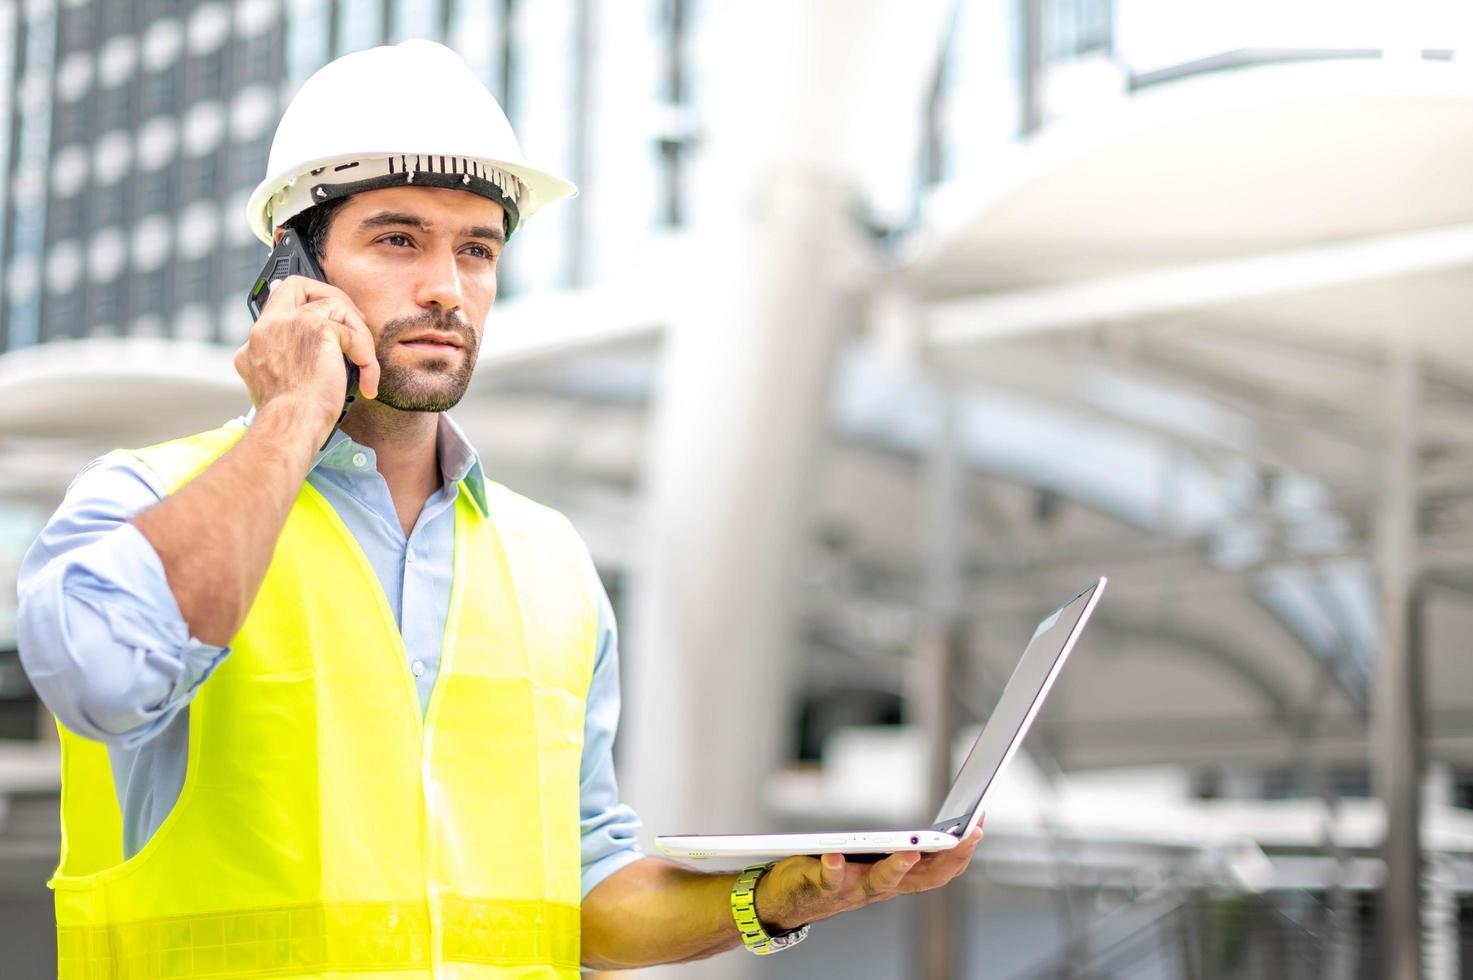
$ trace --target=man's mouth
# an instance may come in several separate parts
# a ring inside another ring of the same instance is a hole
[[[403,345],[428,352],[445,353],[461,350],[461,346],[458,342],[450,338],[434,337],[426,337],[422,336],[399,342]]]

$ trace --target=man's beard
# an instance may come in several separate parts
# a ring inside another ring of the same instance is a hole
[[[444,412],[455,406],[465,394],[475,367],[478,350],[478,338],[462,319],[436,308],[420,316],[388,321],[376,345],[376,354],[381,370],[377,401],[394,409],[417,412]],[[412,367],[398,361],[391,363],[390,355],[398,353],[400,338],[431,330],[456,336],[462,346],[460,355],[446,355],[446,360],[426,359]]]

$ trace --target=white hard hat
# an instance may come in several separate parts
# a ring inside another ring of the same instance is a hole
[[[488,89],[455,52],[442,45],[422,39],[345,54],[309,77],[286,108],[273,139],[265,179],[254,189],[247,206],[247,218],[255,235],[268,245],[274,244],[274,229],[315,204],[360,191],[407,184],[459,188],[494,199],[505,208],[508,234],[545,203],[577,193],[573,183],[527,165],[506,116]]]

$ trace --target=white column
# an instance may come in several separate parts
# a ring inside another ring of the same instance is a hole
[[[1419,441],[1420,384],[1417,354],[1409,339],[1401,338],[1392,344],[1387,399],[1388,444],[1383,464],[1384,484],[1377,534],[1381,608],[1381,634],[1371,718],[1373,778],[1387,817],[1383,850],[1387,876],[1381,894],[1386,980],[1422,980],[1421,885],[1420,801],[1422,764],[1416,535],[1417,505],[1415,483]]]
[[[957,435],[955,397],[944,377],[936,377],[936,423],[928,450],[922,513],[917,515],[917,525],[925,534],[926,613],[914,649],[916,664],[915,719],[925,731],[928,751],[928,806],[945,797],[953,778],[952,746],[957,727],[955,688],[965,640],[965,625],[961,618],[965,511],[963,467]],[[919,897],[913,921],[917,923],[915,975],[923,980],[948,980],[957,975],[956,946],[953,923],[960,892],[955,888],[942,888]],[[929,823],[935,816],[929,809],[916,817]]]
[[[711,5],[692,45],[701,113],[701,154],[692,164],[691,235],[683,256],[649,275],[650,284],[671,297],[672,320],[663,352],[644,478],[644,517],[626,624],[621,785],[651,835],[662,832],[753,831],[774,825],[761,800],[766,780],[790,746],[798,663],[793,624],[796,560],[801,553],[816,457],[828,417],[826,397],[837,344],[859,322],[861,291],[879,272],[854,212],[869,168],[889,167],[899,181],[911,172],[894,166],[895,146],[880,160],[858,151],[920,123],[925,78],[938,50],[945,5],[928,0],[905,11],[879,0],[796,4],[757,0]],[[742,953],[682,968],[680,976],[741,976],[757,961]],[[936,6],[932,42],[912,44],[916,21]]]

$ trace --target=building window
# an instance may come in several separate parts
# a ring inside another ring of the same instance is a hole
[[[177,17],[182,15],[185,5],[185,0],[147,0],[143,5],[146,20],[150,23],[169,17]]]
[[[183,91],[183,64],[177,61],[167,67],[144,76],[141,87],[140,98],[140,118],[147,120],[161,114],[172,113],[177,109],[179,98]]]
[[[489,86],[499,99],[504,99],[504,87],[502,83],[505,34],[502,13],[504,4],[495,4],[482,0],[446,0],[453,4],[449,17],[450,25],[447,43],[459,53],[479,78]]]
[[[336,33],[338,54],[353,52],[378,45],[382,42],[383,12],[380,0],[338,0],[338,21]]]
[[[225,53],[223,48],[217,48],[213,52],[195,57],[188,62],[187,81],[187,89],[191,102],[196,102],[219,99],[223,96],[224,83]]]
[[[232,68],[235,81],[235,89],[254,83],[275,80],[277,73],[275,62],[281,41],[277,31],[269,30],[238,43]]]
[[[17,145],[12,150],[16,159],[15,212],[7,274],[14,277],[17,258],[25,257],[38,267],[46,230],[44,185],[46,172],[49,168],[52,121],[50,103],[51,79],[56,42],[57,21],[54,12],[39,12],[30,19],[24,34],[21,82],[14,93],[20,107]],[[30,292],[17,288],[12,277],[5,312],[5,342],[7,350],[25,347],[36,342],[40,331],[39,288]],[[22,194],[22,184],[31,184],[30,188]]]
[[[109,227],[123,223],[128,202],[128,192],[127,183],[123,182],[93,188],[87,219],[93,228]]]
[[[213,291],[212,273],[213,256],[205,256],[198,259],[180,263],[177,270],[175,296],[177,306],[206,302],[211,296]]]
[[[182,160],[179,167],[180,175],[179,203],[187,203],[214,195],[218,169],[218,158],[216,153],[208,153],[201,156]]]
[[[86,318],[89,328],[103,326],[117,327],[122,318],[125,281],[121,276],[105,282],[93,284],[88,291],[88,309]]]
[[[286,28],[287,36],[285,45],[287,77],[292,86],[299,85],[311,74],[327,62],[329,55],[329,42],[331,33],[330,12],[327,0],[294,0],[290,4]]]
[[[52,241],[82,237],[82,225],[85,202],[85,195],[78,194],[63,198],[53,198],[49,210],[50,227],[48,237]]]
[[[1051,62],[1067,60],[1095,52],[1109,52],[1113,42],[1113,19],[1112,0],[1053,0],[1043,6],[1042,54],[1045,61]]]
[[[673,109],[666,118],[677,121],[683,118],[681,110],[690,106],[692,92],[691,67],[688,62],[691,10],[691,0],[670,0],[661,5],[661,29],[664,34],[664,77],[660,82],[661,101]],[[690,135],[678,121],[674,129],[657,135],[657,146],[664,184],[662,224],[671,227],[684,225],[685,212],[687,160],[690,149]]]
[[[97,19],[97,14],[88,3],[73,7],[63,6],[60,15],[60,36],[58,42],[59,54],[88,49],[93,45],[93,28]]]
[[[251,141],[233,146],[227,149],[227,179],[229,188],[252,188],[264,177],[271,140],[271,135],[266,135]]]
[[[127,82],[99,92],[97,96],[97,115],[104,128],[128,127],[131,116],[132,91]]]
[[[258,243],[234,247],[227,253],[222,287],[227,294],[236,290],[243,296],[253,283],[265,264],[268,253],[264,246]]]
[[[400,2],[392,5],[389,44],[412,38],[438,39],[440,28],[440,5],[427,2]]]
[[[169,265],[166,263],[155,269],[135,273],[129,277],[132,288],[131,317],[153,314],[162,314],[167,308]]]
[[[105,0],[98,5],[100,12],[100,38],[110,38],[130,32],[132,26],[132,11],[133,5],[129,3],[120,3],[115,0]]]
[[[42,341],[77,338],[84,335],[84,290],[79,286],[64,292],[48,294],[44,305],[42,335]]]
[[[161,213],[169,210],[170,198],[170,172],[169,167],[155,171],[142,173],[137,176],[136,203],[138,213],[143,214]]]
[[[85,98],[72,102],[59,104],[54,108],[53,129],[55,145],[59,149],[84,140],[90,135],[88,124],[90,100]]]

